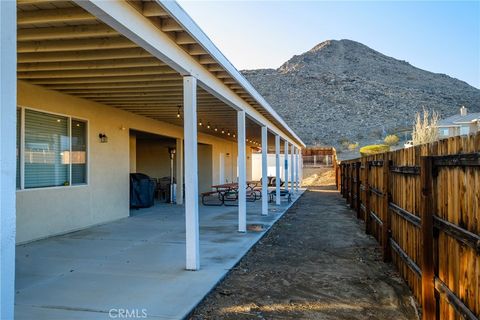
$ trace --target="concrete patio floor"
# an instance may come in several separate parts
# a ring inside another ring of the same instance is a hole
[[[16,250],[16,292],[15,319],[20,320],[89,320],[122,318],[118,314],[124,310],[135,313],[136,318],[151,319],[183,319],[200,302],[245,254],[302,194],[302,189],[291,203],[282,202],[282,206],[270,205],[269,216],[261,216],[261,202],[247,203],[247,224],[265,224],[268,229],[258,232],[237,233],[238,207],[200,207],[200,245],[201,271],[185,271],[185,224],[183,207],[165,204],[133,212],[133,216],[79,231],[18,246]]]

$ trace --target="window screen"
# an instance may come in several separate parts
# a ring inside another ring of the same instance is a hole
[[[25,146],[24,150],[25,168],[25,188],[33,188],[69,185],[70,168],[69,159],[70,144],[69,129],[69,118],[51,114],[25,109]]]

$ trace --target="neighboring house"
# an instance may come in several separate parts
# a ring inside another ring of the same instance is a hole
[[[466,135],[476,133],[480,131],[480,113],[468,113],[468,109],[462,106],[459,114],[449,117],[440,121],[438,125],[440,139],[450,137],[461,135]]]

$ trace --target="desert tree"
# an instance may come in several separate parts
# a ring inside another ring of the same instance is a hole
[[[433,142],[439,139],[438,129],[439,115],[435,110],[430,111],[423,107],[423,114],[417,111],[415,122],[413,129],[412,136],[413,144],[418,145]]]

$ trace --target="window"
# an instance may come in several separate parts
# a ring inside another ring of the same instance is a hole
[[[65,186],[83,184],[87,183],[87,122],[60,115],[52,114],[23,108],[24,115],[23,128],[21,126],[23,121],[17,122],[19,134],[17,140],[17,187],[26,189]]]
[[[460,131],[460,135],[468,135],[469,133],[469,127],[467,126],[461,126]]]
[[[449,129],[447,128],[441,128],[440,131],[440,136],[444,137],[448,137],[449,135]]]
[[[86,139],[87,135],[86,133],[87,125],[85,121],[77,120],[72,118],[72,133],[71,137],[72,145],[71,157],[72,173],[72,183],[73,185],[86,183],[86,159],[87,143]]]

